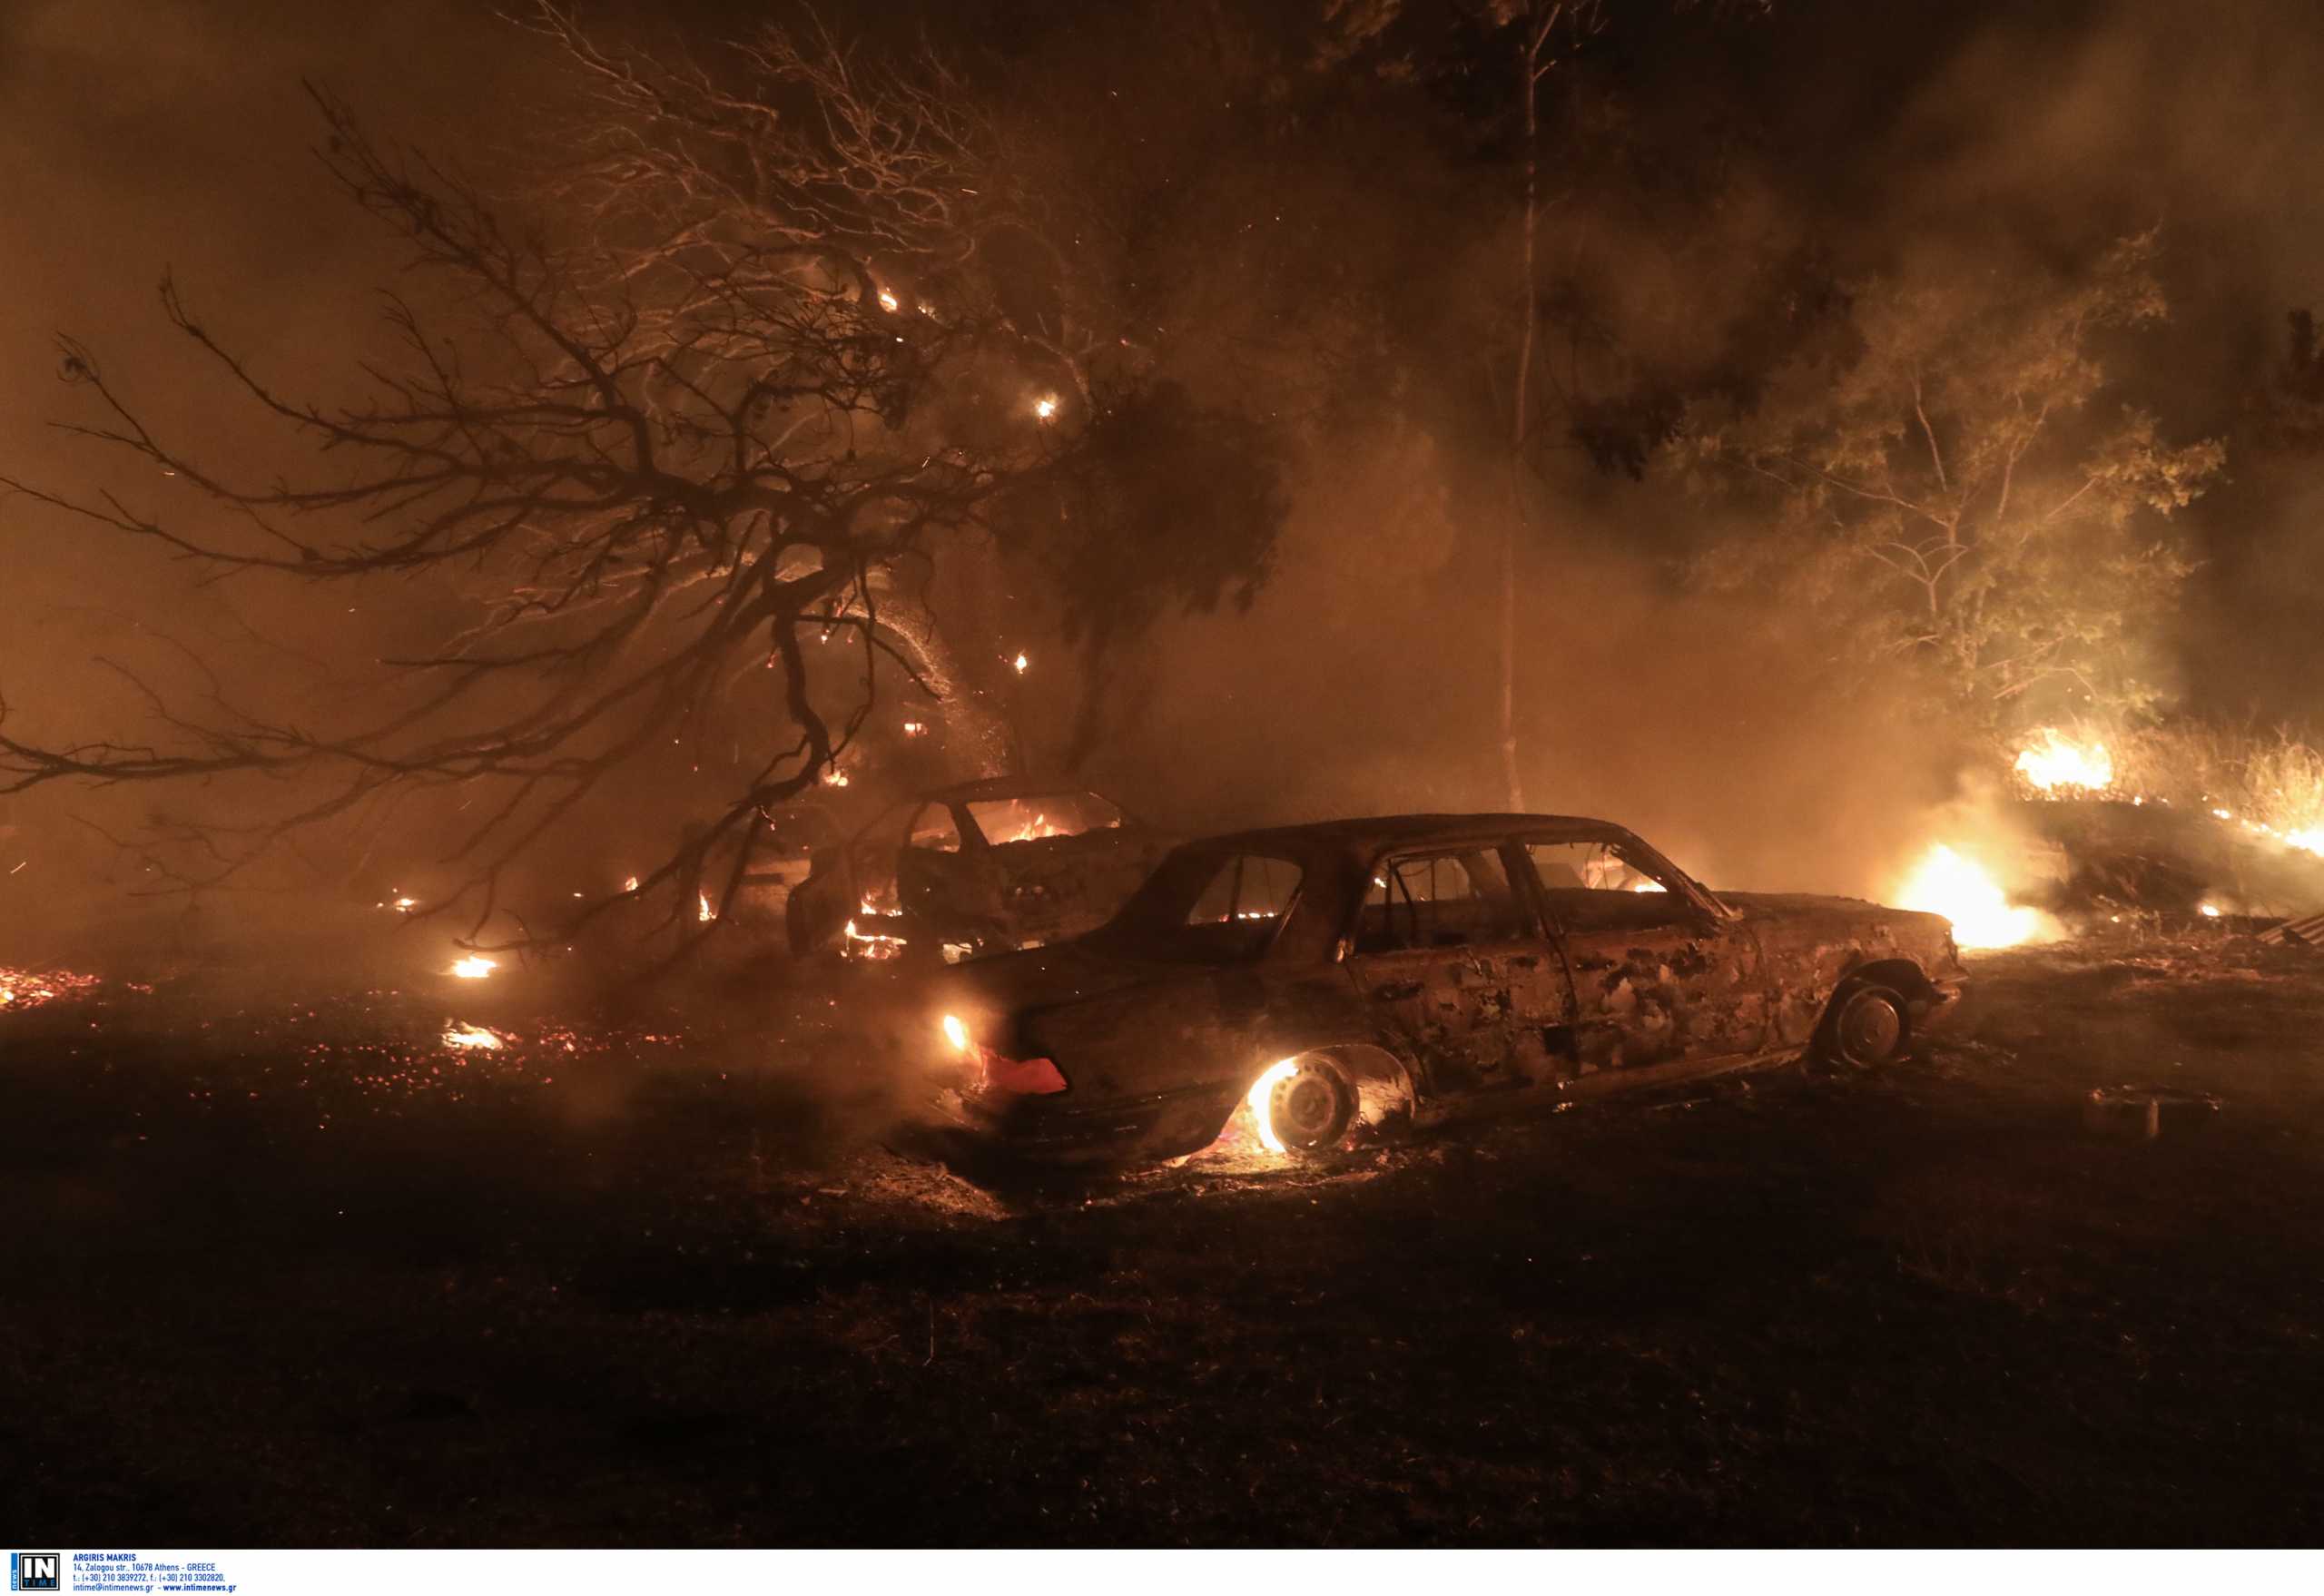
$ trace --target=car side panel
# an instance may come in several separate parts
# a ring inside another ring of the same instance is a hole
[[[1563,970],[1546,941],[1521,939],[1453,948],[1423,948],[1351,956],[1346,961],[1347,978],[1398,1050],[1421,1061],[1423,1094],[1435,1096],[1534,1084],[1556,1074],[1544,1036],[1565,1023],[1569,1006]]]
[[[1747,1056],[1762,1050],[1770,1030],[1766,971],[1758,943],[1748,929],[1730,922],[1716,925],[1689,923],[1667,927],[1571,932],[1564,941],[1576,990],[1575,1044],[1582,1073],[1689,1059]]]

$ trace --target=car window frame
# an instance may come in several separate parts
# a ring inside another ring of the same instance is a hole
[[[1509,835],[1482,841],[1409,842],[1378,847],[1365,854],[1334,942],[1338,963],[1357,958],[1394,958],[1416,954],[1457,955],[1468,948],[1498,946],[1509,942],[1546,941],[1551,935],[1550,925],[1523,844]],[[1385,863],[1392,859],[1481,852],[1498,853],[1513,901],[1528,927],[1513,936],[1483,942],[1434,947],[1410,947],[1366,952],[1358,948],[1358,932],[1370,887]],[[1512,868],[1521,860],[1525,868],[1521,872]]]
[[[930,799],[912,810],[902,829],[899,851],[925,852],[958,857],[970,850],[969,833],[962,824],[962,816],[954,803],[945,800]],[[950,848],[921,848],[912,841],[920,821],[931,810],[940,810],[952,826],[954,846]]]
[[[1161,960],[1157,962],[1217,970],[1240,969],[1275,961],[1293,926],[1305,922],[1308,896],[1314,892],[1320,861],[1294,850],[1272,851],[1253,847],[1216,849],[1206,841],[1171,848],[1149,871],[1146,881],[1116,912],[1115,916],[1086,935],[1092,941],[1101,940],[1116,926],[1150,883],[1184,853],[1194,850],[1213,853],[1220,868],[1236,856],[1264,858],[1290,867],[1297,873],[1294,887],[1267,937],[1246,958],[1226,961]],[[1216,869],[1204,878],[1205,889],[1216,873]],[[1128,957],[1150,957],[1129,951]]]
[[[1058,839],[1019,839],[1023,841],[1069,840],[1107,832],[1124,833],[1134,828],[1131,816],[1125,808],[1107,794],[1089,787],[1071,788],[1058,787],[1020,793],[1010,793],[990,797],[960,799],[951,804],[964,840],[964,852],[967,848],[986,849],[1019,845],[1016,842],[998,843],[989,840],[971,806],[980,803],[1019,803],[1051,796],[1093,797],[1111,808],[1118,818],[1114,823],[1071,833]]]
[[[1509,846],[1514,858],[1522,862],[1524,877],[1545,934],[1561,941],[1568,936],[1602,934],[1594,929],[1568,928],[1555,913],[1531,852],[1532,844],[1594,844],[1616,846],[1660,869],[1642,872],[1661,883],[1666,893],[1686,905],[1691,918],[1720,927],[1738,918],[1735,911],[1710,894],[1686,872],[1633,833],[1611,826],[1578,832],[1559,831],[1521,832],[1512,836]]]

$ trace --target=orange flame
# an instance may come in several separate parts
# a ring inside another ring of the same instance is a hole
[[[2102,743],[2077,744],[2053,728],[2045,728],[2020,752],[2014,768],[2031,786],[2045,793],[2070,791],[2098,793],[2111,788],[2114,776],[2112,756]]]
[[[1979,863],[1941,842],[1931,847],[1892,897],[1900,907],[1938,913],[1952,921],[1956,944],[1965,949],[2007,948],[2029,941],[2057,940],[2056,923],[2040,911],[2009,902],[2000,884]]]

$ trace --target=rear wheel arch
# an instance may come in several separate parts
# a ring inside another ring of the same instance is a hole
[[[1309,1050],[1332,1060],[1346,1077],[1357,1093],[1356,1125],[1372,1129],[1410,1117],[1418,1105],[1417,1071],[1413,1065],[1393,1050],[1372,1041],[1324,1046]]]
[[[1409,1121],[1417,1102],[1417,1071],[1413,1062],[1374,1041],[1340,1041],[1289,1049],[1248,1071],[1236,1099],[1239,1108],[1265,1076],[1280,1063],[1319,1064],[1345,1086],[1350,1097],[1349,1122],[1342,1136],[1378,1131]]]

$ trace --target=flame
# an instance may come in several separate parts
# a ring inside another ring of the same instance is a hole
[[[941,1020],[941,1029],[948,1041],[956,1051],[965,1056],[970,1051],[970,1037],[963,1022],[956,1015],[945,1014]]]
[[[478,980],[487,978],[497,967],[497,961],[478,955],[471,955],[458,960],[448,969],[448,973],[458,978],[470,980]]]
[[[635,893],[639,888],[639,878],[634,875],[625,878],[623,890],[626,893]]]
[[[1046,422],[1055,418],[1059,410],[1059,399],[1054,393],[1043,396],[1036,400],[1033,409],[1038,419]]]
[[[698,921],[708,922],[714,919],[713,909],[705,892],[698,892]]]
[[[408,911],[416,907],[417,900],[409,896],[400,896],[393,900],[393,905],[398,911]]]
[[[1952,921],[1956,944],[1965,949],[2003,948],[2037,940],[2055,940],[2053,923],[2039,911],[2009,903],[2001,887],[1981,865],[1943,843],[1934,843],[1893,896],[1901,907],[1939,913]]]
[[[902,723],[902,731],[906,736],[917,736],[922,734],[926,729],[925,724],[916,720],[908,720]]]
[[[878,291],[878,301],[883,310],[891,312],[898,310],[900,304],[898,298],[891,289],[883,287]]]
[[[2203,902],[2199,907],[2200,913],[2208,918],[2219,918],[2222,912],[2219,907],[2210,902]]]
[[[499,1049],[504,1044],[500,1036],[488,1029],[455,1023],[443,1033],[443,1043],[448,1048],[464,1049]]]
[[[821,779],[823,784],[834,787],[845,787],[850,784],[850,778],[847,773],[834,766],[828,767],[822,773]]]
[[[2045,728],[2018,755],[2014,768],[2033,788],[2044,793],[2066,791],[2102,792],[2112,786],[2114,777],[2112,759],[2104,744],[2093,742],[2086,744],[2073,743],[2053,728]]]
[[[875,960],[890,960],[900,956],[908,939],[882,932],[860,931],[855,919],[850,919],[843,928],[843,951],[847,956]]]
[[[1297,1071],[1297,1059],[1286,1058],[1273,1064],[1257,1079],[1246,1098],[1259,1139],[1266,1150],[1278,1155],[1286,1153],[1287,1148],[1272,1125],[1270,1106],[1274,1087]]]
[[[0,1007],[16,1007],[27,1010],[72,993],[91,990],[99,984],[99,977],[64,970],[34,971],[0,967]]]
[[[1028,670],[1029,662],[1026,654],[1020,651],[1015,656],[1012,662],[1013,668],[1018,674],[1022,675]]]

